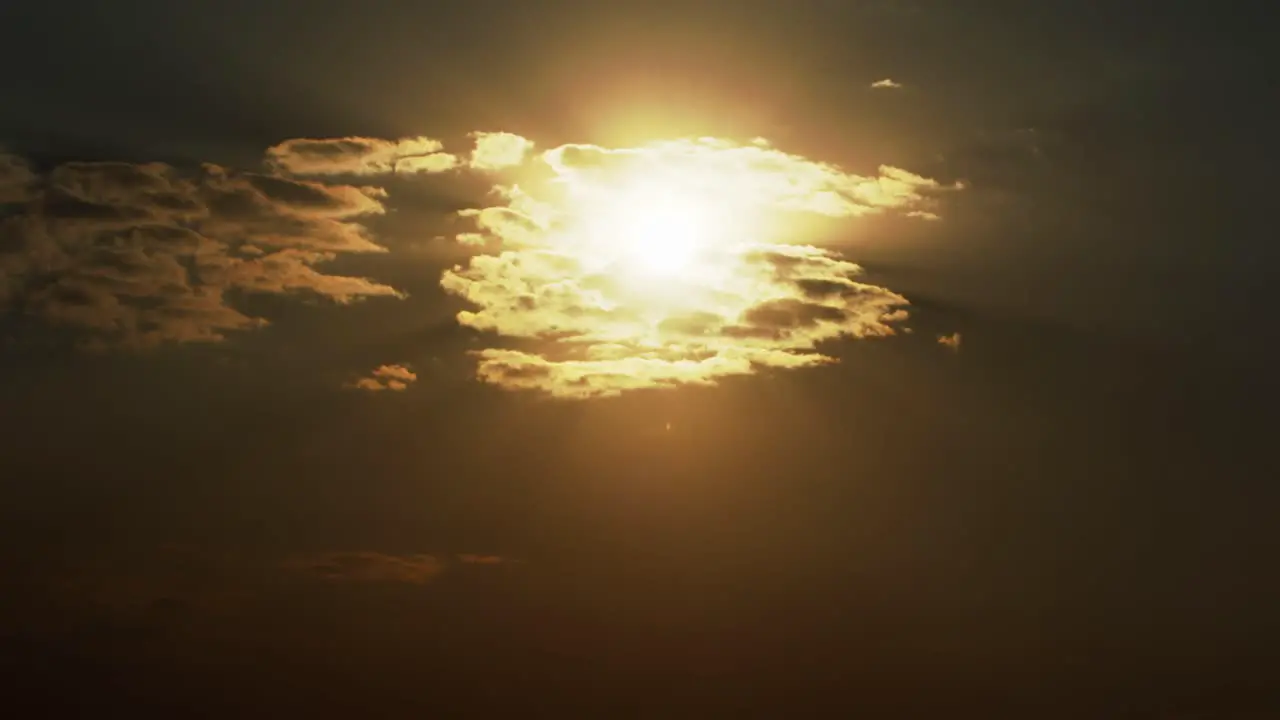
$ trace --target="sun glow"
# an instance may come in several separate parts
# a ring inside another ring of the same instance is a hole
[[[595,258],[621,281],[641,274],[650,279],[672,280],[710,273],[715,258],[724,259],[722,251],[747,240],[747,233],[741,222],[742,211],[733,212],[739,204],[727,192],[709,192],[706,188],[714,183],[714,178],[685,174],[682,178],[666,169],[641,166],[627,170],[613,182],[576,187],[566,212],[574,218],[568,222],[567,235],[576,236],[576,245]]]
[[[566,398],[608,395],[636,388],[711,383],[723,376],[749,374],[762,367],[795,368],[832,362],[819,344],[841,337],[870,337],[894,334],[891,324],[905,319],[906,299],[889,290],[856,281],[859,266],[810,243],[813,218],[846,219],[896,208],[917,208],[937,183],[896,168],[880,167],[878,175],[861,176],[775,149],[762,140],[744,144],[711,138],[660,141],[629,149],[571,144],[545,151],[519,184],[495,186],[504,204],[465,212],[481,232],[461,233],[458,240],[477,247],[495,239],[502,245],[444,273],[441,286],[471,304],[457,319],[471,328],[529,341],[528,348],[478,350],[480,379],[503,387],[538,389]]]
[[[711,215],[707,210],[671,192],[645,188],[638,192],[627,194],[617,206],[606,211],[605,223],[611,228],[601,228],[615,236],[625,257],[648,271],[664,275],[676,274],[688,269],[703,244],[713,241],[716,232]]]

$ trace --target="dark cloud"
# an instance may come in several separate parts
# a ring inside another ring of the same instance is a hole
[[[28,165],[22,158],[5,152],[0,147],[0,206],[11,203],[23,202],[28,199],[31,188],[35,180],[35,176]]]
[[[29,190],[0,223],[0,303],[54,323],[88,331],[88,346],[144,348],[167,342],[219,341],[228,333],[264,326],[267,320],[247,315],[232,305],[231,298],[237,292],[283,294],[306,292],[344,303],[364,297],[401,295],[393,288],[367,279],[328,274],[318,267],[345,253],[384,252],[357,220],[384,212],[381,190],[310,182],[235,171],[211,165],[185,171],[162,163],[77,162],[58,165],[42,177],[24,181]]]

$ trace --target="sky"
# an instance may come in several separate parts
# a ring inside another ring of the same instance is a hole
[[[1277,252],[1269,195],[1277,123],[1261,9],[1182,1],[1150,7],[1009,1],[469,2],[230,0],[16,3],[0,11],[0,657],[7,704],[68,716],[96,713],[400,717],[431,712],[694,717],[856,711],[883,717],[1263,717],[1280,705],[1271,682],[1280,668],[1280,532],[1276,528],[1277,331],[1269,286]]]

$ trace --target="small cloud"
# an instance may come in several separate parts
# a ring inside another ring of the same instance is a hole
[[[409,384],[416,381],[417,375],[403,365],[383,365],[374,370],[370,376],[359,379],[347,386],[356,389],[371,391],[405,391]]]
[[[286,140],[266,150],[266,165],[277,171],[297,175],[373,175],[397,172],[444,172],[459,165],[456,156],[442,152],[443,144],[438,140],[422,136],[394,140],[360,137],[330,138],[298,138]]]
[[[533,149],[533,142],[519,135],[505,132],[474,132],[470,135],[476,142],[468,164],[470,168],[480,170],[498,170],[523,164],[527,153]]]
[[[871,89],[899,89],[903,87],[903,85],[889,78],[885,78],[870,84]]]
[[[907,216],[928,221],[938,221],[942,219],[938,214],[928,211],[916,210],[918,211],[912,211],[907,213]]]
[[[406,555],[392,555],[374,552],[334,552],[293,558],[285,562],[285,569],[306,576],[329,582],[358,583],[381,583],[422,585],[433,580],[445,570],[445,563],[433,555],[420,554]]]
[[[955,332],[949,335],[940,335],[937,339],[938,343],[954,352],[959,352],[962,341],[962,336],[960,332]]]
[[[434,174],[449,171],[459,166],[459,161],[456,156],[446,153],[434,153],[427,155],[401,158],[394,163],[395,172],[403,174]]]

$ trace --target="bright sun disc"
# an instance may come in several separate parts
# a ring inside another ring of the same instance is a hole
[[[651,271],[662,273],[675,273],[687,268],[712,230],[705,213],[688,203],[672,198],[655,198],[637,204],[620,219],[622,226],[617,229],[623,252],[631,259]]]
[[[636,182],[618,189],[601,199],[589,214],[587,232],[591,237],[592,244],[621,264],[623,270],[635,270],[667,276],[680,274],[693,268],[701,251],[719,240],[724,234],[723,223],[717,221],[715,208],[703,198],[652,182]]]

